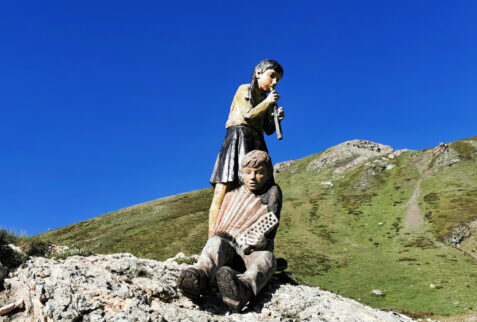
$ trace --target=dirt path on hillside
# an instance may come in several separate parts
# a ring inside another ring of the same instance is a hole
[[[404,228],[407,230],[417,231],[422,227],[424,223],[424,219],[419,206],[418,202],[421,191],[421,183],[423,178],[428,174],[427,172],[428,166],[432,159],[432,150],[424,152],[423,158],[416,163],[416,166],[419,172],[420,176],[416,184],[413,192],[409,200],[406,205],[407,209],[406,216],[404,222]]]

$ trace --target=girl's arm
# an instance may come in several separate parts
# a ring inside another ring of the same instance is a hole
[[[272,114],[272,108],[271,108],[267,111],[267,115],[265,117],[263,125],[264,132],[268,135],[270,135],[274,133],[276,129],[275,126],[274,118]]]
[[[251,119],[259,116],[267,112],[269,107],[271,103],[268,99],[266,99],[254,107],[249,107],[248,111],[244,114],[244,118],[247,119]]]
[[[260,103],[254,107],[249,109],[246,113],[245,117],[248,118],[253,118],[261,115],[268,112],[269,108],[272,104],[276,103],[279,98],[279,96],[277,92],[273,89],[272,90],[268,96]]]

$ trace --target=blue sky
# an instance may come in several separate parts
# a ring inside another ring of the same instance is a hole
[[[266,139],[274,163],[304,157],[345,141],[358,138],[390,145],[395,148],[421,149],[476,135],[477,71],[477,3],[473,1],[373,1],[203,1],[134,1],[11,1],[0,4],[0,227],[35,234],[83,220],[117,209],[169,195],[207,187],[214,162],[225,134],[224,126],[236,87],[249,81],[253,67],[264,58],[277,59],[285,69],[284,76],[277,87],[286,116],[282,124],[285,139],[279,142],[274,135]]]

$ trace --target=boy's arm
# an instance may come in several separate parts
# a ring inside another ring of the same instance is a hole
[[[282,194],[280,189],[278,185],[273,185],[261,198],[263,203],[267,205],[269,212],[273,212],[278,219],[280,219],[280,213],[282,205]],[[279,223],[278,225],[271,230],[271,231],[264,235],[262,240],[257,242],[257,244],[251,246],[251,248],[247,251],[256,250],[261,250],[265,249],[273,252],[274,244],[274,238],[276,234]]]
[[[280,214],[282,206],[282,195],[281,190],[279,186],[275,184],[269,190],[266,194],[268,198],[267,203],[268,209],[269,211],[274,213],[278,220],[280,220]],[[273,240],[276,234],[279,224],[278,222],[278,225],[266,235],[266,237],[269,242],[268,241],[268,245],[270,249],[270,241],[272,245],[272,251],[273,249]]]

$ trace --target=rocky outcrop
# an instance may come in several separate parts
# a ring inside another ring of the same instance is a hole
[[[277,163],[273,166],[274,173],[274,177],[275,176],[279,173],[293,165],[296,162],[292,160],[288,160],[290,161],[285,161]]]
[[[460,161],[460,157],[459,153],[452,149],[449,145],[441,142],[438,146],[433,149],[432,154],[432,159],[430,167],[433,171],[446,166],[452,166]]]
[[[314,170],[318,171],[324,168],[332,168],[335,173],[342,173],[348,170],[354,169],[363,165],[371,159],[381,156],[385,156],[390,154],[394,151],[392,147],[365,140],[351,140],[333,147],[325,151],[309,164],[307,170],[310,171]]]
[[[458,247],[463,240],[471,235],[471,227],[468,225],[463,223],[454,227],[454,228],[449,235],[444,238],[444,242],[445,242],[455,247]]]
[[[22,303],[19,307],[2,317],[4,321],[55,321],[59,320],[74,321],[259,321],[267,320],[272,321],[412,321],[408,317],[392,312],[383,312],[361,304],[353,300],[309,286],[299,286],[283,283],[277,275],[261,294],[260,298],[252,303],[242,312],[231,314],[221,302],[220,293],[212,292],[206,294],[203,303],[194,303],[180,294],[176,286],[176,279],[186,264],[179,264],[172,259],[162,262],[137,258],[129,254],[116,254],[112,255],[98,255],[87,257],[74,256],[61,260],[34,257],[10,274],[9,278],[5,280],[6,289],[0,297],[4,303],[0,303],[2,307]]]

